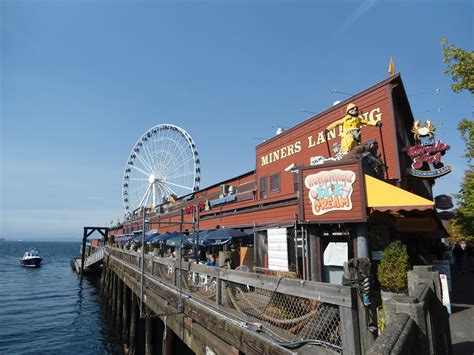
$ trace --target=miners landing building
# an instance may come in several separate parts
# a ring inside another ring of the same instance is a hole
[[[406,173],[412,162],[405,149],[416,143],[411,132],[414,120],[400,75],[395,75],[256,146],[256,170],[219,183],[148,212],[151,228],[161,233],[179,229],[178,225],[170,226],[170,222],[180,222],[180,211],[184,210],[184,220],[196,218],[195,210],[199,210],[199,230],[212,230],[218,228],[252,229],[254,234],[253,265],[262,270],[295,270],[303,278],[319,281],[340,282],[340,268],[345,260],[355,257],[368,257],[376,260],[380,258],[380,253],[391,240],[401,240],[408,245],[412,259],[420,255],[430,254],[430,248],[446,234],[434,207],[432,195],[433,180],[413,176]],[[367,154],[348,154],[343,160],[327,160],[336,154],[332,151],[334,143],[340,142],[340,126],[327,134],[323,132],[329,125],[344,116],[348,103],[356,103],[366,120],[383,122],[382,127],[368,126],[361,128],[362,142],[377,141],[379,159],[386,169],[378,169],[365,158]],[[111,231],[112,235],[126,235],[142,229],[141,219],[138,217]],[[192,228],[186,224],[182,229],[191,232]]]

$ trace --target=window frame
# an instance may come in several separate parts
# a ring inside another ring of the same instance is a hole
[[[280,172],[279,172],[269,175],[269,194],[279,193],[281,190],[281,176]],[[272,183],[272,179],[273,177],[277,177],[278,179],[278,186],[276,187],[274,187]]]
[[[264,176],[259,178],[259,199],[261,199],[262,200],[267,198],[268,192],[268,177],[266,176]],[[265,183],[265,189],[262,188],[262,181],[266,182]]]

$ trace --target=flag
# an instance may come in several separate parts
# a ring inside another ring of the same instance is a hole
[[[392,56],[390,59],[389,67],[388,68],[388,73],[389,71],[390,75],[393,75],[395,72],[395,70],[393,58]]]

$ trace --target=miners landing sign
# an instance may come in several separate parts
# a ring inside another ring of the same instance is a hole
[[[315,174],[308,175],[305,179],[305,185],[309,190],[309,194],[308,194],[311,204],[313,214],[317,216],[325,214],[332,211],[342,210],[347,211],[352,209],[352,201],[351,197],[353,192],[353,186],[352,186],[356,179],[356,175],[353,171],[347,170],[334,169],[329,171],[322,171]]]
[[[424,178],[436,178],[448,174],[452,170],[450,166],[442,163],[441,159],[450,148],[448,145],[439,140],[435,142],[434,135],[435,127],[430,121],[425,121],[425,125],[420,125],[419,121],[417,120],[412,131],[417,142],[418,143],[405,149],[412,160],[411,168],[406,169],[408,173],[414,176]]]

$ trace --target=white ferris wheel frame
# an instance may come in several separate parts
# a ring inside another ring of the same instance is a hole
[[[146,131],[135,143],[128,157],[123,174],[122,195],[123,207],[126,216],[131,214],[139,208],[159,205],[165,202],[172,195],[180,197],[198,190],[200,181],[200,161],[194,140],[183,128],[170,124],[159,124]],[[165,137],[169,141],[167,146],[169,150],[174,149],[180,156],[172,158],[172,152],[166,152],[162,149],[158,152],[151,151],[147,144],[155,137],[165,131],[174,132],[176,137],[180,139],[179,143],[172,137]],[[172,163],[175,171],[181,167],[192,169],[174,176],[178,181],[171,181],[167,170]],[[142,196],[138,203],[131,194],[138,191],[129,191],[130,181],[142,181],[133,185],[141,184],[138,195]],[[165,162],[154,160],[157,153],[170,155]],[[141,173],[141,178],[132,177],[136,173]],[[186,179],[185,185],[181,184],[179,178]],[[176,160],[183,155],[182,161]],[[135,161],[141,166],[135,166]]]

